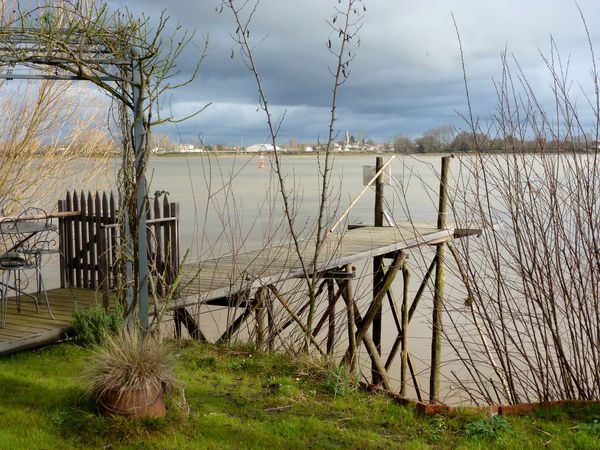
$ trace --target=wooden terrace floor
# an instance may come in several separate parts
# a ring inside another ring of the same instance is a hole
[[[50,317],[45,303],[40,304],[38,313],[36,312],[33,300],[25,296],[21,296],[21,312],[17,311],[16,303],[14,298],[8,298],[8,309],[5,328],[0,328],[0,355],[39,346],[57,341],[63,336],[70,326],[72,314],[76,307],[87,308],[102,303],[101,298],[97,298],[97,293],[91,290],[72,288],[63,289],[59,288],[47,291],[51,307],[55,320]]]

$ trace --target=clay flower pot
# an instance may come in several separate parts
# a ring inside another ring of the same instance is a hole
[[[122,392],[115,390],[109,391],[99,399],[100,406],[105,414],[115,414],[126,415],[135,418],[151,418],[164,417],[166,414],[166,408],[163,396],[163,391],[162,386],[159,386],[149,391],[137,389],[126,390]]]
[[[124,332],[114,336],[108,336],[103,343],[93,349],[83,377],[90,393],[96,398],[105,414],[119,414],[134,418],[145,417],[162,417],[166,415],[166,410],[163,394],[174,386],[175,380],[172,369],[173,361],[171,348],[150,335],[142,337],[136,332]]]

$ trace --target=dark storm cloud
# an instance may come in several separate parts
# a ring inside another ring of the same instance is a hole
[[[502,1],[446,0],[364,0],[367,10],[360,33],[361,43],[351,64],[350,77],[340,91],[337,128],[378,140],[390,139],[399,134],[415,136],[432,127],[448,124],[464,126],[457,112],[467,111],[458,42],[451,15],[455,16],[461,35],[473,108],[476,115],[485,118],[495,109],[496,97],[493,81],[501,76],[501,53],[507,48],[509,60],[514,56],[528,78],[535,86],[547,90],[550,80],[538,51],[549,54],[550,35],[554,36],[564,58],[570,57],[574,78],[584,84],[589,81],[590,56],[584,29],[574,2],[562,0],[508,0]],[[326,22],[334,13],[336,0],[262,0],[252,22],[251,33],[257,63],[276,117],[285,116],[280,135],[281,139],[316,140],[325,138],[331,100],[332,78],[328,69],[335,63],[325,44],[329,38],[335,41]],[[217,15],[220,0],[135,1],[113,0],[110,5],[157,17],[161,10],[188,29],[197,29],[197,38],[208,37],[209,51],[196,81],[174,93],[169,104],[176,115],[183,116],[210,102],[211,106],[198,116],[175,127],[168,126],[161,129],[188,142],[201,136],[207,143],[250,143],[263,141],[267,136],[263,112],[257,111],[258,97],[254,81],[240,58],[230,34],[236,28],[227,9]],[[593,42],[598,42],[597,25],[591,20],[599,16],[600,6],[596,0],[580,0],[580,4],[587,19]],[[198,54],[190,48],[178,64],[183,73],[192,70]]]

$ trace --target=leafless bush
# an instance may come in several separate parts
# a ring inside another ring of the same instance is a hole
[[[462,226],[477,224],[487,229],[478,240],[462,240],[455,249],[467,291],[466,304],[450,308],[453,326],[447,338],[466,368],[454,379],[476,401],[495,403],[564,399],[600,399],[600,242],[600,201],[596,191],[600,177],[600,157],[596,143],[599,136],[599,85],[594,53],[590,42],[592,62],[591,83],[581,83],[581,92],[572,91],[573,82],[568,75],[569,63],[562,60],[553,40],[549,56],[541,54],[549,74],[552,104],[544,103],[541,86],[532,86],[516,60],[504,53],[502,74],[496,85],[499,103],[491,121],[494,138],[503,143],[503,153],[491,154],[480,144],[475,155],[461,157],[454,202],[454,215]],[[469,113],[467,122],[475,141],[481,132],[477,120]],[[587,108],[579,107],[578,97],[586,98]]]

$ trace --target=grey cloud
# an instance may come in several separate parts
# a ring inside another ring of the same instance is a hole
[[[540,98],[548,97],[549,77],[538,52],[549,54],[550,35],[554,36],[564,58],[570,55],[573,76],[585,84],[589,79],[590,57],[584,29],[574,3],[562,0],[509,0],[501,1],[453,0],[388,1],[364,0],[367,10],[360,33],[361,43],[351,64],[351,77],[341,89],[337,126],[378,140],[389,139],[398,134],[417,136],[428,128],[449,123],[461,127],[463,122],[456,112],[466,111],[459,46],[451,14],[456,18],[462,41],[474,113],[483,119],[493,112],[496,99],[493,79],[501,76],[500,54],[505,49],[518,60],[526,75],[541,91]],[[325,20],[333,14],[337,0],[262,0],[254,17],[251,31],[256,57],[269,99],[277,114],[287,111],[281,131],[282,141],[292,137],[304,140],[323,139],[327,124],[332,82],[328,69],[334,62],[325,45],[328,39],[335,39]],[[174,21],[198,30],[198,36],[208,36],[210,50],[196,82],[174,93],[170,105],[180,117],[195,106],[210,102],[214,105],[191,121],[162,129],[184,140],[194,139],[200,133],[210,142],[238,143],[242,135],[246,143],[263,141],[267,135],[263,116],[256,108],[258,103],[255,82],[234,48],[235,58],[230,58],[233,42],[229,34],[235,30],[230,14],[214,12],[220,0],[180,0],[167,3],[154,0],[113,0],[109,4],[157,16],[163,7]],[[600,14],[600,4],[595,0],[580,0],[579,4],[588,19],[592,42],[599,42],[600,28],[590,22]],[[189,50],[179,64],[182,72],[191,71],[196,57]]]

